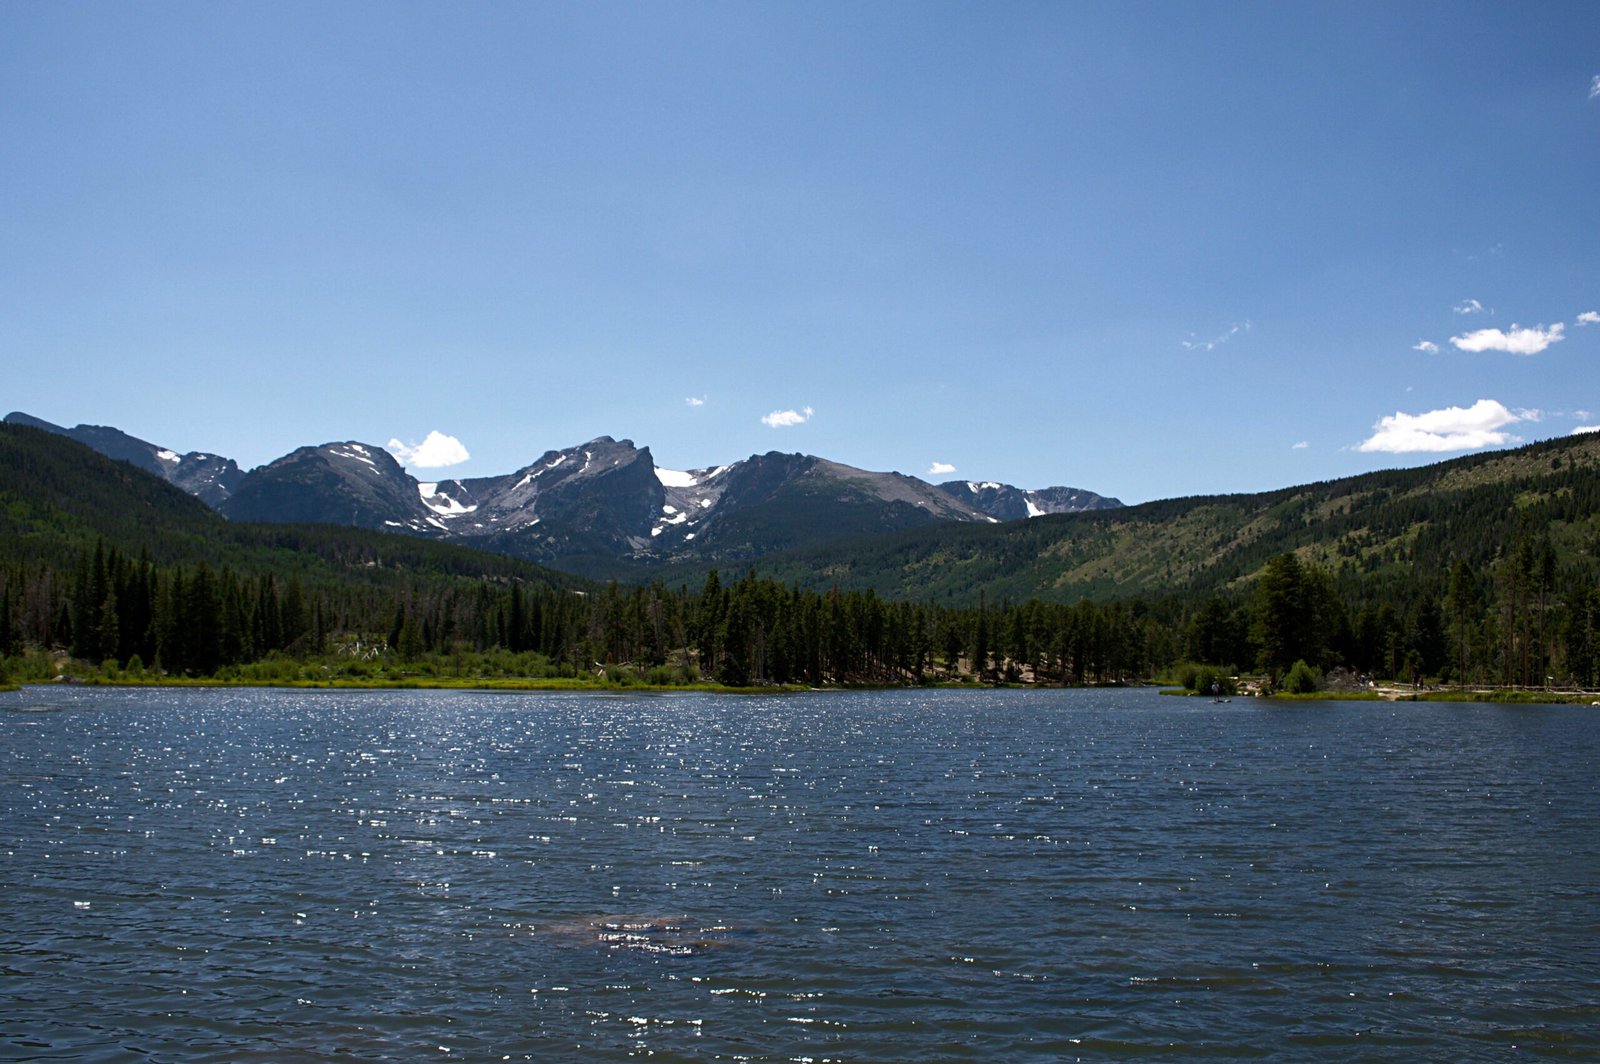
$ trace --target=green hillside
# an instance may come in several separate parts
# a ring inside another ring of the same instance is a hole
[[[1112,510],[1048,516],[998,525],[941,525],[769,556],[758,563],[762,573],[806,586],[872,590],[881,595],[972,602],[982,593],[991,601],[1037,598],[1054,601],[1224,593],[1251,582],[1270,558],[1288,551],[1326,571],[1358,577],[1365,583],[1411,582],[1430,573],[1440,578],[1458,558],[1480,569],[1492,564],[1505,544],[1526,528],[1547,532],[1561,562],[1600,555],[1600,434],[1588,434],[1406,470],[1385,471],[1256,494],[1179,498]],[[686,568],[673,577],[693,580],[698,571]]]

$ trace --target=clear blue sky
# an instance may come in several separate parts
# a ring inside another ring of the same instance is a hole
[[[422,479],[509,472],[546,451],[605,434],[649,445],[660,465],[687,469],[775,449],[926,476],[1082,487],[1134,501],[1204,492],[1258,490],[1565,434],[1600,421],[1600,3],[1503,3],[89,4],[6,2],[0,19],[0,405],[64,423],[109,423],[170,448],[221,452],[253,467],[310,442],[454,437],[472,457]]]

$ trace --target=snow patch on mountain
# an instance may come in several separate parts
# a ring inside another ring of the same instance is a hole
[[[331,446],[328,450],[330,456],[342,458],[364,463],[374,471],[377,471],[377,465],[368,454],[365,448],[356,443],[346,444],[349,450],[343,451]]]
[[[438,483],[418,483],[417,487],[422,503],[439,516],[449,518],[472,513],[478,509],[477,504],[465,505],[449,494],[438,492]]]
[[[699,483],[699,479],[691,472],[674,470],[658,467],[654,470],[657,478],[665,488],[683,488],[694,487]]]

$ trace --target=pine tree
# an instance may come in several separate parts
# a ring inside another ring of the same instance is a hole
[[[96,644],[101,651],[100,660],[113,660],[121,641],[117,595],[114,588],[108,588],[105,598],[100,607],[98,629],[96,635]]]
[[[1254,608],[1255,616],[1251,634],[1258,647],[1258,666],[1275,677],[1282,675],[1299,659],[1314,660],[1318,655],[1306,652],[1311,619],[1305,579],[1299,560],[1293,553],[1283,553],[1269,561],[1257,586]]]
[[[989,634],[987,612],[982,591],[980,593],[979,603],[973,628],[973,639],[970,656],[972,673],[981,681],[988,670],[989,652]]]

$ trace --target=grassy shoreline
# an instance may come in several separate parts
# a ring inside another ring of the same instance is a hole
[[[1409,689],[1386,689],[1374,690],[1336,691],[1320,691],[1304,693],[1277,692],[1269,695],[1240,694],[1231,697],[1238,700],[1260,700],[1275,702],[1355,701],[1430,702],[1563,705],[1600,705],[1600,693],[1590,692],[1536,691],[1509,689],[1440,689],[1413,691]],[[1161,693],[1167,695],[1208,698],[1209,696],[1178,688],[1164,689]]]
[[[761,685],[734,687],[711,682],[660,684],[610,681],[591,677],[447,677],[435,676],[298,678],[294,679],[143,676],[92,676],[0,682],[0,693],[19,692],[24,686],[57,687],[306,689],[311,690],[449,690],[499,692],[571,692],[664,694],[671,693],[702,693],[736,695],[790,694],[818,690],[804,685]],[[1441,702],[1520,704],[1600,705],[1600,693],[1487,688],[1415,690],[1397,687],[1346,691],[1278,692],[1263,696],[1248,691],[1226,696],[1228,700],[1288,702],[1344,701]],[[930,689],[1031,689],[1037,685],[936,682],[924,686]],[[831,691],[904,689],[904,685],[849,685],[820,688]],[[1163,686],[1160,695],[1209,699],[1210,695],[1173,686]],[[1041,689],[1060,690],[1054,685],[1039,685]]]
[[[292,679],[288,680],[150,677],[83,677],[66,680],[40,681],[0,688],[4,690],[19,690],[21,686],[60,687],[293,689],[322,690],[444,690],[521,692],[672,693],[766,694],[791,693],[809,690],[801,686],[765,686],[733,687],[712,683],[674,684],[619,683],[563,677],[543,678],[462,678],[458,677],[370,678],[335,677],[320,680]]]

